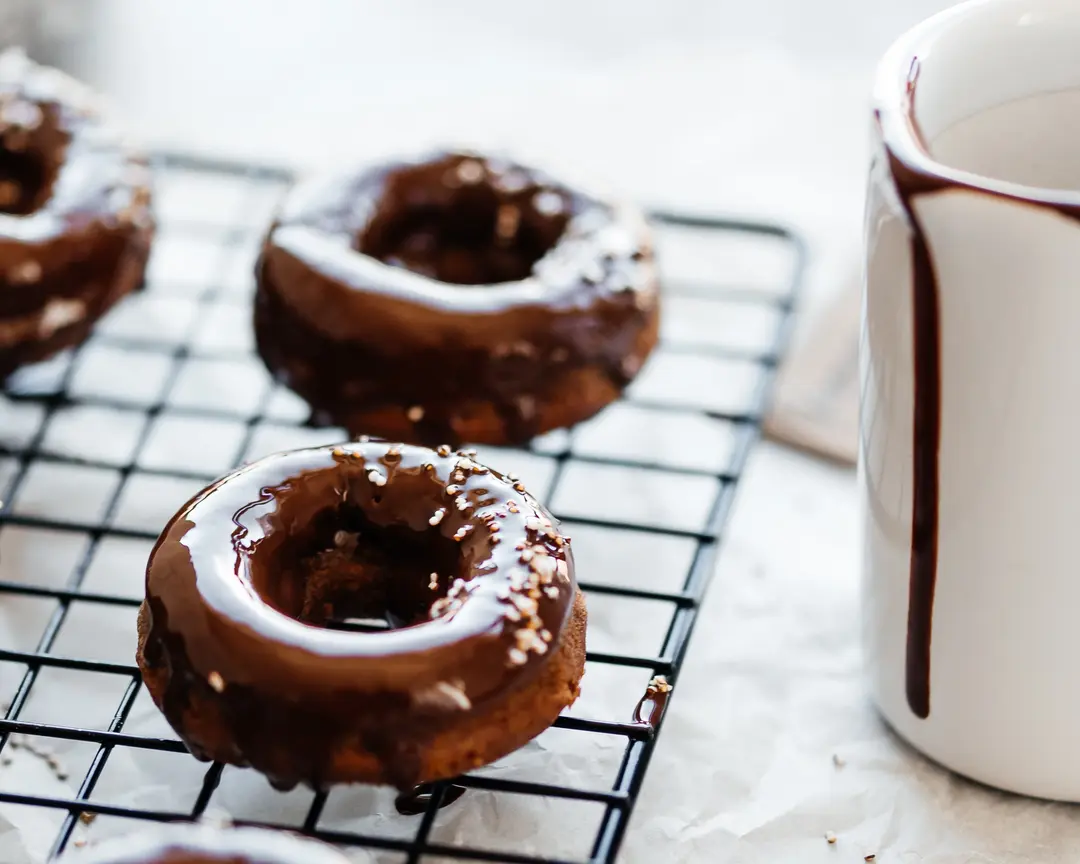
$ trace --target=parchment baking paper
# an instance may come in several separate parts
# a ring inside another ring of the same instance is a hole
[[[862,685],[858,633],[855,494],[852,473],[767,445],[759,449],[745,480],[710,592],[624,847],[625,862],[858,862],[871,855],[886,863],[1073,862],[1080,835],[1074,808],[1017,799],[975,787],[928,764],[890,736],[868,706]],[[254,242],[227,253],[225,287],[195,339],[196,346],[138,456],[140,470],[176,466],[211,477],[230,465],[244,439],[242,418],[257,409],[250,389],[271,386],[250,354],[250,329],[244,325]],[[94,461],[97,467],[36,463],[8,507],[17,514],[92,525],[101,518],[125,464],[166,375],[150,353],[137,363],[98,339],[89,345],[71,385],[76,396],[124,398],[131,408],[76,406],[55,415],[43,439],[44,450]],[[440,843],[570,858],[587,858],[602,806],[473,790],[438,815],[430,837]],[[554,507],[565,512],[696,528],[716,487],[711,479],[573,465],[563,477]],[[723,470],[736,438],[728,425],[693,414],[654,415],[620,404],[574,432],[577,451],[657,456],[670,465],[697,464]],[[148,292],[125,303],[99,330],[104,337],[181,340],[195,312],[178,282],[222,278],[206,261],[206,244],[167,233],[156,252]],[[578,527],[571,533],[582,578],[676,591],[694,548],[686,540]],[[112,752],[91,800],[182,815],[191,810],[206,767],[186,755],[118,747]],[[622,754],[622,738],[557,729],[482,772],[588,789],[610,789]],[[20,717],[28,721],[105,728],[127,686],[126,677],[44,668]],[[71,798],[98,748],[93,744],[18,735],[0,757],[0,790]],[[0,578],[49,586],[65,585],[90,542],[84,533],[7,525],[0,533]],[[56,654],[131,664],[135,646],[134,609],[75,602],[51,650]],[[656,653],[672,611],[665,604],[593,595],[588,640],[593,651]],[[745,363],[717,364],[706,381],[688,382],[679,359],[657,355],[634,390],[651,401],[696,399],[705,406],[738,407],[754,383]],[[299,826],[312,798],[308,790],[277,794],[254,772],[226,767],[209,813]],[[745,340],[745,351],[767,343],[772,321],[752,304],[673,303],[665,326],[672,337]],[[389,790],[343,786],[330,794],[318,827],[412,837],[418,818],[397,815]],[[140,472],[129,478],[111,519],[114,525],[154,532],[201,483]],[[649,671],[590,664],[574,715],[627,721],[647,683]],[[0,864],[42,862],[65,815],[62,811],[0,804]],[[81,588],[139,598],[149,541],[107,537],[95,550]],[[246,459],[289,446],[340,439],[340,431],[296,427],[304,409],[285,391],[266,391],[270,408],[243,451]],[[0,647],[32,651],[56,606],[52,599],[4,595],[0,601]],[[519,475],[542,496],[550,488],[555,468],[550,456],[487,449],[481,457]],[[0,400],[0,435],[7,448],[23,447],[41,423],[41,405]],[[732,268],[749,294],[776,289],[775,269],[728,247],[707,269]],[[124,732],[174,737],[144,692],[140,693]],[[74,843],[141,829],[146,824],[103,816],[77,826]],[[231,408],[240,419],[194,424],[188,412],[202,406]],[[10,699],[25,667],[0,662],[0,701]],[[20,386],[46,388],[64,362],[35,370]],[[354,861],[402,861],[402,854],[354,851]],[[6,488],[15,463],[0,457],[0,487]],[[567,446],[564,433],[545,440],[545,453]],[[199,189],[192,206],[203,209],[211,190]]]

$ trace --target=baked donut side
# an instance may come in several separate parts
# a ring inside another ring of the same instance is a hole
[[[649,228],[636,208],[600,200],[515,163],[455,151],[298,185],[288,198],[267,237],[257,268],[255,327],[258,349],[269,369],[310,403],[317,420],[346,426],[351,432],[430,444],[441,440],[520,444],[539,433],[581,422],[614,400],[641,367],[657,341],[659,322],[658,281]]]
[[[100,844],[65,854],[60,860],[66,864],[348,864],[348,858],[325,843],[284,831],[245,827],[221,827],[181,823],[168,825],[138,834],[113,838]]]
[[[389,783],[402,788],[453,776],[506,755],[548,727],[576,697],[584,667],[586,610],[576,585],[570,548],[545,510],[516,481],[475,462],[469,453],[369,442],[269,456],[217,482],[184,507],[162,534],[147,566],[147,597],[140,612],[138,661],[152,698],[195,756],[254,767],[281,789],[303,782],[317,788],[339,782]],[[394,622],[393,630],[360,633],[330,629],[337,620],[382,617]]]
[[[150,208],[150,170],[146,159],[128,149],[118,132],[107,123],[89,89],[56,70],[37,65],[15,48],[0,54],[0,380],[20,366],[46,358],[85,339],[96,321],[122,297],[141,285],[154,229]]]

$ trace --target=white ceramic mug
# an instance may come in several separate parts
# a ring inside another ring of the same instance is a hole
[[[867,271],[860,364],[862,399],[859,483],[864,501],[864,642],[874,698],[891,726],[924,753],[955,771],[996,787],[1047,798],[1080,801],[1080,2],[1076,0],[975,0],[928,20],[896,43],[880,65],[875,95],[877,143],[867,211]]]

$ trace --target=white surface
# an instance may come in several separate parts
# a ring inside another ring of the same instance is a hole
[[[234,0],[230,3],[111,0],[112,38],[96,38],[94,51],[115,63],[99,76],[146,135],[184,145],[317,163],[419,144],[434,136],[493,140],[611,178],[612,184],[642,198],[708,209],[757,212],[791,220],[811,237],[815,254],[814,294],[826,293],[857,256],[869,122],[869,79],[875,60],[895,35],[946,0],[777,0],[611,4],[361,3],[342,0]],[[625,862],[857,862],[872,851],[885,864],[1071,863],[1080,838],[1075,810],[987,792],[932,767],[887,735],[869,707],[860,672],[855,490],[852,475],[767,445],[758,450],[739,500],[720,571],[706,604],[625,848]],[[540,814],[507,803],[506,848],[518,850],[555,824],[573,831],[575,810],[555,806]],[[225,772],[226,803],[244,815],[259,807],[304,811],[295,796],[270,795],[249,772]],[[581,753],[558,758],[536,746],[521,753],[521,765],[570,783],[592,778]],[[360,789],[331,797],[336,824],[382,800]],[[159,771],[174,771],[172,788],[158,788],[156,802],[170,807],[198,782],[164,759]],[[449,811],[447,835],[475,832],[484,810]],[[131,572],[143,550],[124,550],[90,575]],[[204,25],[210,7],[219,23]]]
[[[456,140],[505,148],[524,157],[584,175],[644,201],[699,209],[764,214],[798,224],[815,242],[816,284],[828,290],[857,257],[868,144],[870,78],[876,59],[898,33],[949,0],[678,0],[661,4],[644,0],[610,3],[563,1],[509,5],[491,0],[405,0],[391,4],[350,0],[192,0],[182,4],[154,0],[47,0],[60,10],[50,17],[88,22],[92,36],[70,58],[71,64],[105,90],[144,138],[203,151],[251,156],[318,167]]]
[[[912,481],[913,322],[910,234],[885,171],[874,191],[865,341],[862,445],[866,504],[866,646],[877,699],[886,717],[908,740],[943,763],[990,785],[1051,798],[1080,801],[1080,752],[1073,746],[1080,723],[1080,694],[1073,685],[1080,639],[1071,623],[1080,595],[1073,569],[1075,534],[1072,505],[1080,478],[1080,403],[1061,382],[1062,371],[1080,368],[1074,322],[1080,317],[1080,300],[1073,288],[1080,263],[1080,223],[1052,209],[966,189],[913,199],[934,262],[941,322],[941,421],[937,569],[932,625],[929,717],[921,721],[908,706],[905,691]],[[989,104],[1080,83],[1080,57],[1075,50],[1080,8],[1065,0],[1012,0],[966,7],[891,55],[878,98],[886,129],[904,129],[905,76],[914,56],[924,58],[916,94],[917,118],[926,104],[928,134],[948,128],[930,150],[949,154],[950,165],[969,172],[973,164],[995,179],[1025,176],[1045,187],[1075,176],[1075,149],[1057,142],[1075,140],[1075,94],[1009,104],[972,116]],[[978,87],[951,86],[958,77],[979,83]]]

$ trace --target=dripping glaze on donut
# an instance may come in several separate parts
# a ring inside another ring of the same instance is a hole
[[[56,70],[34,64],[17,48],[0,53],[0,380],[20,366],[46,358],[85,339],[95,321],[124,296],[141,285],[154,227],[150,212],[150,170],[145,160],[127,149],[118,133],[105,122],[93,94],[83,85]]]
[[[433,445],[438,442],[522,443],[539,433],[581,422],[615,399],[637,373],[657,341],[659,321],[658,284],[650,231],[638,209],[599,199],[512,161],[455,150],[302,183],[287,196],[258,262],[255,324],[258,348],[270,371],[310,403],[316,419],[362,433]]]
[[[355,781],[389,783],[405,790],[421,782],[451,777],[507,754],[547,728],[576,697],[584,661],[584,603],[577,589],[570,548],[550,516],[519,482],[475,462],[472,453],[371,441],[276,454],[240,469],[200,493],[169,523],[151,555],[140,622],[139,662],[152,697],[196,756],[255,767],[279,787]],[[384,617],[396,627],[379,632],[340,631],[341,620]]]
[[[247,827],[236,828],[189,824],[172,824],[131,836],[122,836],[62,857],[63,864],[348,864],[348,858],[328,845],[284,831]]]

